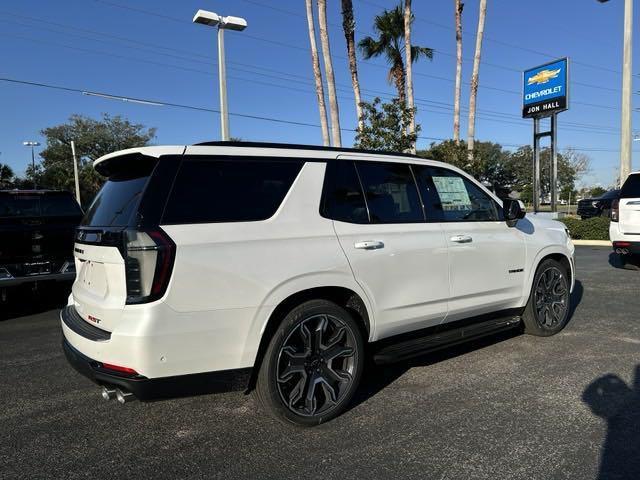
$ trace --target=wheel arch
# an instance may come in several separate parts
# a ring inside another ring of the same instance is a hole
[[[308,300],[319,299],[331,301],[344,308],[352,315],[360,327],[365,344],[371,336],[371,316],[365,300],[360,294],[349,288],[341,286],[323,286],[309,288],[293,293],[281,301],[272,311],[263,329],[250,378],[248,382],[246,392],[253,390],[265,353],[271,339],[284,318],[292,309]]]
[[[534,263],[533,262],[534,268],[532,268],[528,279],[527,288],[527,300],[531,293],[534,277],[541,263],[548,259],[552,259],[559,262],[566,270],[569,277],[570,290],[572,291],[573,289],[575,278],[574,266],[571,260],[571,255],[564,251],[557,249],[550,248],[544,250],[539,253]]]

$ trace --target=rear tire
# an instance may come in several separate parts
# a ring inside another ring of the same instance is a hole
[[[538,267],[535,274],[530,296],[523,315],[524,332],[531,335],[542,336],[551,336],[561,331],[567,323],[570,305],[569,282],[567,271],[563,265],[554,259],[545,259]]]
[[[359,384],[364,364],[364,343],[359,325],[347,311],[332,302],[324,300],[312,300],[303,303],[290,311],[279,326],[269,344],[258,373],[254,395],[266,412],[285,423],[303,426],[314,426],[331,419],[343,412],[351,400]]]

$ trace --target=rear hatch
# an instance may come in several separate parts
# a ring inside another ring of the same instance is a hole
[[[174,253],[160,233],[160,240],[156,233],[157,218],[166,198],[170,175],[156,175],[157,171],[177,168],[175,158],[161,161],[157,158],[137,153],[112,157],[95,168],[108,179],[91,204],[77,232],[74,250],[77,272],[77,277],[72,289],[75,307],[82,318],[107,331],[112,331],[121,319],[125,304],[143,303],[157,299],[161,292],[153,282],[158,268],[164,268],[165,275],[171,271],[166,267],[167,255]]]
[[[629,175],[620,192],[619,209],[619,230],[625,234],[636,234],[640,235],[640,174],[637,173]]]
[[[58,273],[62,270],[68,271],[68,266],[72,256],[74,232],[82,216],[82,211],[70,193],[53,191],[15,191],[0,191],[0,265],[15,277],[29,276],[52,273]]]

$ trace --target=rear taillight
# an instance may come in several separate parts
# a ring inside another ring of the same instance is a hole
[[[618,222],[619,220],[619,199],[613,199],[611,207],[610,218],[612,222]]]
[[[125,264],[127,295],[126,304],[134,304],[150,302],[161,298],[165,293],[171,274],[175,253],[175,245],[162,229],[144,231],[130,230],[126,231],[125,257]]]

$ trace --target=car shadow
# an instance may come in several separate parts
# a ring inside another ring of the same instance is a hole
[[[610,252],[608,260],[610,265],[615,268],[636,271],[640,270],[640,262],[636,259],[632,257],[626,259],[626,261],[623,261],[622,256],[614,252]]]
[[[515,328],[510,330],[450,347],[434,352],[425,354],[408,360],[386,365],[376,365],[369,354],[360,385],[349,407],[351,409],[365,402],[393,383],[413,367],[422,367],[431,365],[463,355],[501,342],[515,337],[521,334],[522,328]],[[584,290],[582,283],[577,279],[571,297],[571,301],[567,324],[572,320],[577,307],[583,298]]]
[[[593,414],[602,418],[607,423],[607,431],[604,443],[601,450],[598,480],[634,480],[640,478],[640,365],[636,365],[633,383],[628,384],[615,374],[607,374],[593,381],[584,391],[582,397],[583,402],[589,406]]]
[[[16,287],[7,287],[0,302],[0,321],[13,319],[45,312],[50,310],[65,307],[71,288],[71,283],[41,283],[35,289],[32,285]]]
[[[567,326],[572,319],[578,306],[581,302],[584,294],[584,288],[581,281],[576,280],[574,286],[573,292],[571,293],[570,302],[570,308],[568,314]]]
[[[522,332],[518,327],[510,330],[465,343],[457,345],[441,350],[419,356],[412,359],[384,365],[376,365],[369,356],[360,385],[348,409],[352,409],[365,402],[392,384],[412,368],[428,366],[466,354],[501,342],[518,336]]]

